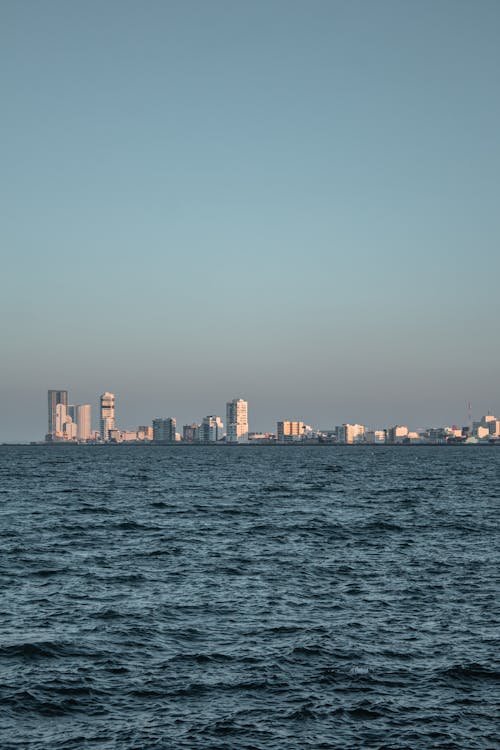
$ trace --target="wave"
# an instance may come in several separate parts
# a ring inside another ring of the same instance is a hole
[[[55,659],[66,656],[74,656],[86,653],[86,649],[77,648],[71,643],[59,641],[48,641],[21,642],[9,644],[0,644],[0,658],[20,658],[24,659],[51,658]]]
[[[500,671],[489,666],[485,666],[479,663],[472,662],[467,664],[456,664],[444,669],[440,670],[439,674],[451,680],[470,681],[500,681]]]

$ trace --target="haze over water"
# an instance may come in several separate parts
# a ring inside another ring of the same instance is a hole
[[[1,447],[0,452],[0,672],[0,744],[3,750],[117,750],[171,750],[302,750],[306,748],[365,750],[490,750],[498,746],[499,657],[499,540],[500,452],[494,448],[452,447],[394,448],[290,447],[254,448],[75,446]]]

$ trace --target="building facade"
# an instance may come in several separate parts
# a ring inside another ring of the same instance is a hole
[[[153,420],[153,442],[176,442],[176,418],[158,418]]]
[[[191,443],[197,441],[200,427],[200,425],[196,423],[191,424],[183,425],[182,440],[183,442],[187,442]]]
[[[284,420],[277,422],[277,438],[278,442],[294,442],[302,440],[305,432],[305,424],[301,421]]]
[[[349,444],[357,442],[364,442],[365,434],[365,426],[358,424],[354,424],[346,423],[336,428],[337,438],[338,443]]]
[[[87,441],[91,439],[91,404],[83,404],[74,406],[74,414],[73,421],[76,422],[77,434],[77,441]]]
[[[105,441],[109,441],[110,437],[110,430],[115,430],[115,395],[106,391],[100,398],[100,430],[101,440]]]
[[[248,426],[248,402],[242,399],[234,399],[226,404],[226,425],[227,431],[226,442],[231,443],[247,443],[249,431]]]
[[[222,439],[224,432],[224,426],[219,416],[211,415],[203,418],[202,423],[198,429],[198,442],[209,443],[216,442]]]
[[[56,438],[56,407],[60,404],[67,408],[68,406],[68,390],[48,390],[48,427],[46,440],[52,440]]]

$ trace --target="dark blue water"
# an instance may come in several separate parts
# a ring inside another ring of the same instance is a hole
[[[88,748],[104,750],[211,749],[301,750],[305,748],[464,749],[499,748],[499,547],[500,449],[467,447],[363,448],[315,447],[307,448],[55,447],[0,447],[0,750]]]

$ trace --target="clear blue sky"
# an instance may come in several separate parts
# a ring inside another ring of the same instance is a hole
[[[498,344],[500,277],[500,2],[388,1],[199,0],[132,2],[3,0],[0,6],[1,180],[1,440],[38,439],[46,432],[46,389],[69,388],[72,402],[95,402],[105,389],[116,393],[119,426],[135,426],[162,415],[175,415],[181,424],[214,412],[224,416],[225,400],[240,395],[250,400],[250,429],[270,429],[279,417],[301,418],[322,428],[352,420],[382,427],[393,421],[419,427],[465,420],[466,401],[471,400],[475,414],[500,411],[500,348]]]

